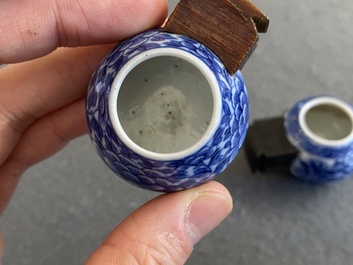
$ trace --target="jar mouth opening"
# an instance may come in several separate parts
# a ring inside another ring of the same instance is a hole
[[[318,97],[304,104],[299,113],[299,123],[304,133],[313,141],[324,146],[337,147],[351,143],[353,140],[353,109],[345,102],[336,98],[328,97]]]
[[[198,151],[211,139],[220,123],[222,108],[222,98],[217,79],[215,75],[207,65],[200,59],[188,52],[173,48],[155,48],[138,54],[125,63],[114,79],[109,96],[109,115],[113,128],[123,143],[136,153],[150,159],[161,161],[175,160],[182,159]],[[177,139],[172,143],[171,138]],[[204,124],[200,125],[200,119]]]

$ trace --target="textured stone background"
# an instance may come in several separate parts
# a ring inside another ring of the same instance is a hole
[[[266,174],[252,174],[242,151],[235,161],[218,180],[226,185],[234,196],[235,209],[225,222],[199,243],[187,264],[288,265],[318,264],[322,265],[353,264],[353,178],[323,186],[309,186],[299,183],[283,172],[274,172]],[[108,232],[128,214],[156,194],[133,187],[112,174],[96,155],[86,136],[75,141],[60,153],[30,170],[25,174],[12,202],[0,222],[5,238],[4,264],[68,265],[81,264],[98,245]],[[309,95],[324,94],[335,95],[353,103],[353,48],[353,31],[351,26],[353,18],[353,6],[350,0],[331,1],[327,0],[288,1],[278,0],[267,1],[253,0],[272,20],[267,35],[261,35],[260,45],[243,70],[250,94],[252,119],[281,115],[285,109],[298,100]],[[177,1],[170,1],[172,9]]]

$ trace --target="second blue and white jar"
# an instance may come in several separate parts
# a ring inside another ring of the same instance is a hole
[[[317,96],[304,99],[296,103],[285,115],[285,127],[288,139],[299,151],[298,155],[291,165],[291,173],[301,180],[314,183],[321,182],[325,182],[344,178],[353,174],[353,107],[348,103],[335,97],[327,96]]]
[[[248,128],[249,118],[249,110],[248,97],[243,78],[240,72],[230,75],[218,57],[206,47],[198,42],[185,36],[168,33],[157,30],[151,30],[133,37],[119,44],[102,62],[92,78],[89,86],[86,104],[87,122],[91,139],[97,152],[106,164],[118,175],[130,183],[142,188],[167,192],[190,188],[201,184],[212,179],[228,167],[238,152],[243,142]]]

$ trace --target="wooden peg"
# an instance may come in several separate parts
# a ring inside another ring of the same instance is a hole
[[[213,51],[221,60],[227,69],[229,73],[233,75],[238,69],[241,69],[258,44],[258,32],[266,32],[269,24],[269,20],[260,10],[247,0],[181,0],[178,4],[165,25],[164,31],[178,34],[185,35],[198,41]]]

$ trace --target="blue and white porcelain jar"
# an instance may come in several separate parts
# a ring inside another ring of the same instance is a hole
[[[293,162],[291,166],[291,171],[298,179],[308,182],[325,182],[345,178],[353,173],[353,109],[351,105],[344,101],[334,97],[326,96],[317,96],[304,99],[295,104],[285,115],[285,127],[289,141],[298,149],[299,153],[297,157]]]
[[[248,128],[249,118],[248,97],[243,78],[239,70],[231,77],[217,56],[203,45],[188,37],[164,32],[160,30],[151,30],[128,39],[116,46],[110,54],[104,59],[92,78],[89,86],[86,104],[87,122],[91,139],[96,150],[105,163],[118,175],[127,181],[142,188],[153,190],[168,192],[190,188],[211,180],[228,166],[236,156],[244,140]]]

